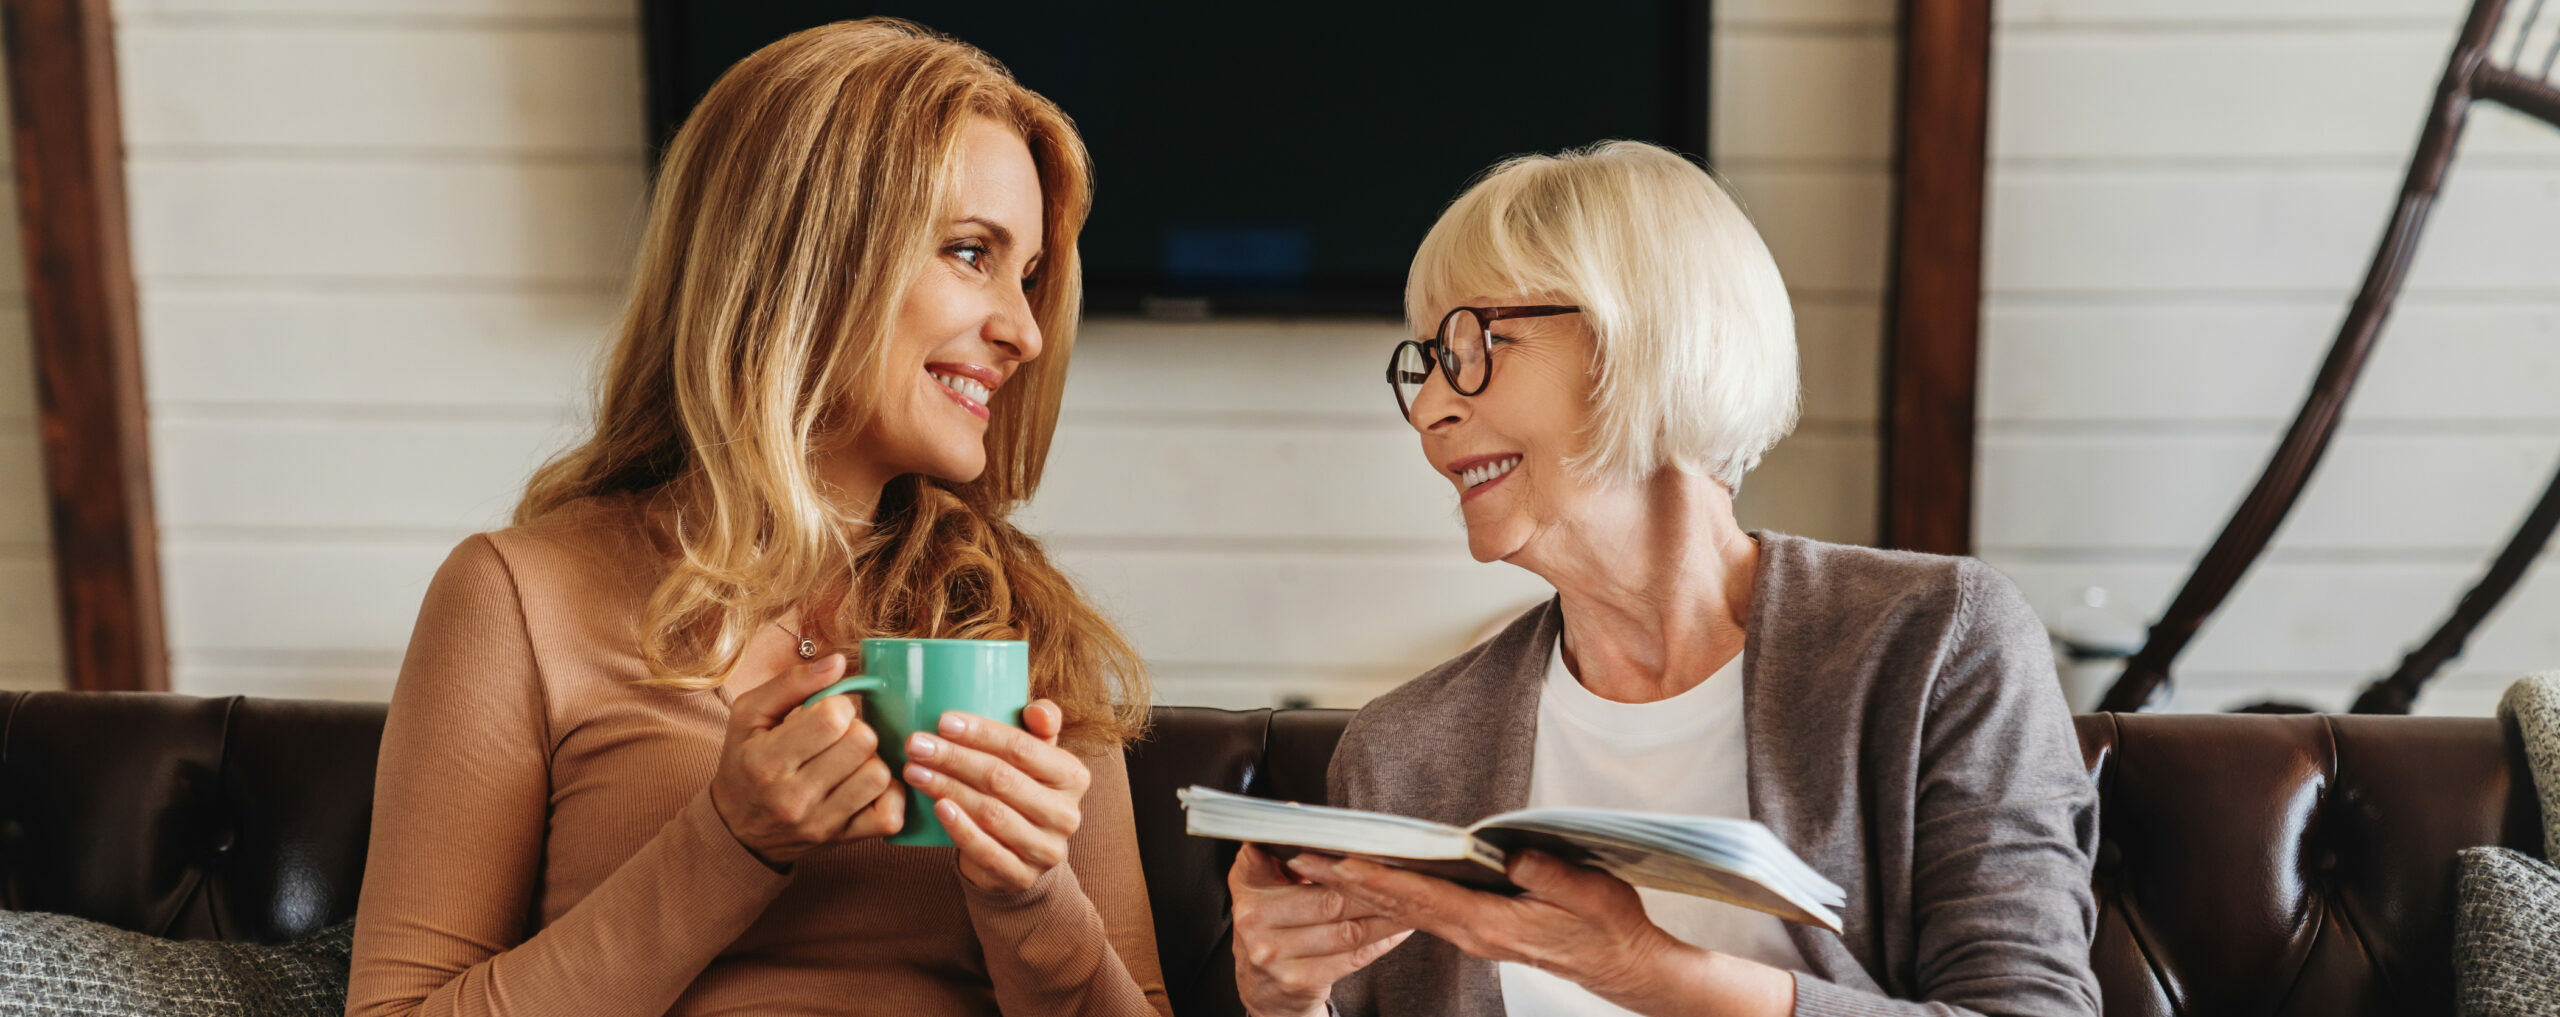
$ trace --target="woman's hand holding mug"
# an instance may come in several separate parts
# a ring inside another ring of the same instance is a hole
[[[1090,783],[1090,772],[1081,760],[1058,745],[1064,714],[1052,701],[1039,698],[1021,710],[1023,729],[960,710],[942,713],[935,733],[917,732],[906,741],[905,782],[935,802],[934,811],[958,851],[961,875],[980,889],[1018,894],[1067,860],[1069,840],[1081,824],[1080,801]]]
[[[782,869],[815,847],[894,834],[904,825],[906,797],[878,753],[878,735],[858,717],[854,697],[835,696],[798,710],[806,697],[842,677],[847,661],[840,653],[798,664],[742,695],[733,703],[721,758],[711,784],[713,804],[732,835],[771,868]]]
[[[1298,1017],[1325,1014],[1332,984],[1377,960],[1412,935],[1413,927],[1332,888],[1306,882],[1255,845],[1242,844],[1227,879],[1232,899],[1237,987],[1247,1010],[1258,1017]]]

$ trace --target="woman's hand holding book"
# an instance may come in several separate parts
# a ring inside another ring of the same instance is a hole
[[[1272,856],[1249,843],[1241,846],[1228,878],[1233,907],[1238,990],[1249,1012],[1258,1017],[1322,1017],[1334,983],[1377,960],[1412,935],[1412,925],[1389,917],[1350,895],[1302,880]]]
[[[1516,896],[1492,893],[1362,859],[1306,853],[1290,859],[1290,871],[1343,894],[1351,904],[1440,937],[1467,954],[1488,960],[1529,965],[1571,981],[1600,997],[1638,1014],[1709,1013],[1775,1017],[1793,1009],[1793,980],[1783,971],[1681,942],[1652,921],[1634,887],[1605,871],[1568,863],[1540,851],[1523,850],[1511,857],[1505,874],[1523,891]]]

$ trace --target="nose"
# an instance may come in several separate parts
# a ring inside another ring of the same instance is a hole
[[[1045,345],[1028,292],[1016,290],[1011,298],[1000,300],[999,306],[992,311],[982,329],[982,334],[1000,353],[1017,362],[1028,362],[1037,358]]]
[[[1440,370],[1434,366],[1425,371],[1425,380],[1413,399],[1408,414],[1408,423],[1421,433],[1428,434],[1442,432],[1459,424],[1472,412],[1469,400],[1455,393]]]

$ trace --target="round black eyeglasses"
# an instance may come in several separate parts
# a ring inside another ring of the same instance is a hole
[[[1401,416],[1410,418],[1413,403],[1428,380],[1431,366],[1436,362],[1453,392],[1461,396],[1477,396],[1489,384],[1491,369],[1490,342],[1497,337],[1491,330],[1492,323],[1505,320],[1579,313],[1582,309],[1573,305],[1529,305],[1519,306],[1454,308],[1441,319],[1435,338],[1426,341],[1404,340],[1394,348],[1386,376],[1394,393]]]

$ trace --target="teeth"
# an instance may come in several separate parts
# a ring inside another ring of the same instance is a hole
[[[989,391],[984,385],[972,379],[935,372],[927,372],[945,387],[958,394],[982,405],[987,403]]]
[[[1500,478],[1513,470],[1521,461],[1520,457],[1514,456],[1461,471],[1461,479],[1465,486],[1470,489]]]

